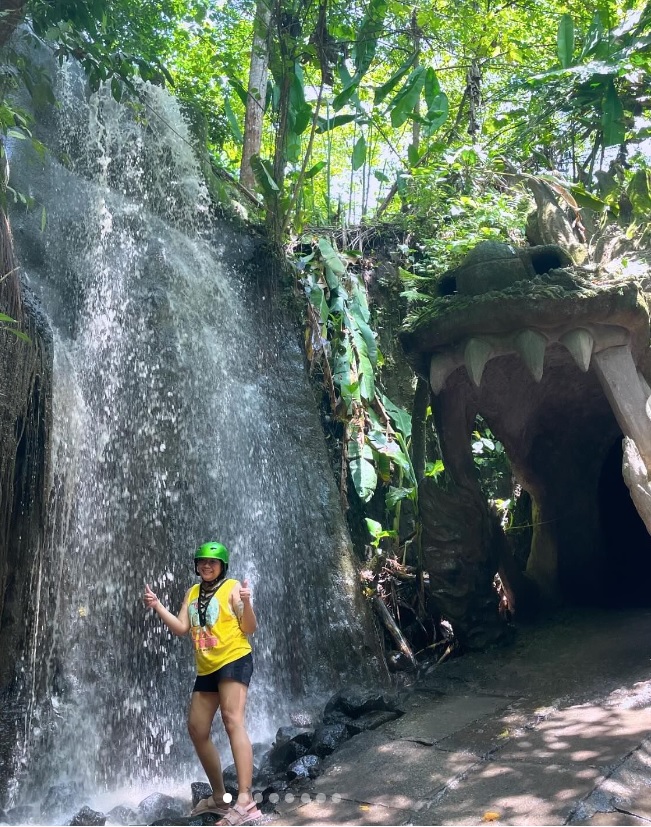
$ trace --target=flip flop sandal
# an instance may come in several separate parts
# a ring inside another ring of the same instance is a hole
[[[249,824],[261,818],[263,814],[258,809],[255,801],[251,801],[248,805],[243,806],[236,803],[217,824],[225,827]]]
[[[190,816],[192,817],[208,813],[215,814],[223,817],[227,815],[230,809],[230,807],[225,803],[220,806],[215,803],[213,796],[209,796],[209,797],[201,799],[195,807],[191,811]]]

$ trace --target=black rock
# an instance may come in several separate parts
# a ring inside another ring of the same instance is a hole
[[[233,763],[223,768],[222,773],[223,779],[225,784],[228,783],[232,785],[237,783],[237,773],[236,768],[234,763]]]
[[[290,780],[311,778],[312,779],[317,778],[321,771],[321,760],[317,755],[311,754],[307,754],[291,764],[288,768],[287,774]]]
[[[270,747],[269,743],[257,742],[252,744],[254,765],[260,767],[267,763],[267,758],[270,751]]]
[[[138,816],[143,819],[145,824],[151,824],[156,821],[161,820],[174,820],[182,817],[186,808],[183,802],[161,793],[153,793],[138,804]]]
[[[278,778],[274,780],[264,789],[263,794],[265,800],[267,800],[272,793],[281,794],[290,789],[290,784],[286,777],[284,778]]]
[[[195,822],[188,817],[167,817],[151,822],[150,827],[186,827],[191,824],[201,825],[202,824],[211,825],[215,823],[214,821],[205,821],[199,820]]]
[[[299,727],[314,727],[318,721],[314,715],[304,711],[294,711],[290,713],[290,720],[293,725]]]
[[[104,813],[92,810],[89,806],[83,806],[68,824],[72,827],[104,827],[107,817]]]
[[[191,782],[191,789],[192,809],[198,804],[201,799],[210,797],[212,794],[212,789],[210,785],[204,782]]]
[[[285,779],[286,777],[286,773],[285,769],[276,770],[268,764],[255,771],[253,778],[253,785],[256,789],[263,790],[274,781],[280,778]]]
[[[332,753],[343,743],[351,737],[346,725],[342,723],[335,723],[333,724],[325,724],[317,727],[313,741],[309,752],[322,758]]]
[[[236,769],[234,764],[231,764],[222,770],[222,773],[225,791],[233,796],[233,800],[237,800],[238,791],[237,774]],[[256,772],[256,768],[254,765],[254,773]]]
[[[268,757],[269,766],[276,770],[284,769],[291,763],[304,755],[308,752],[308,747],[302,745],[293,740],[289,740],[283,743],[275,745],[271,750]]]
[[[107,812],[107,824],[112,825],[137,825],[139,821],[138,813],[131,808],[125,805],[118,805]]]
[[[361,716],[354,721],[354,725],[362,731],[375,729],[384,724],[397,719],[404,714],[401,710],[378,710]]]
[[[327,706],[323,713],[323,724],[331,724],[342,723],[347,725],[352,724],[354,719],[337,708],[329,708]]]
[[[279,728],[276,734],[275,745],[279,745],[289,741],[293,741],[309,749],[314,735],[314,730],[306,727],[289,726],[285,726]]]
[[[399,711],[400,708],[396,697],[390,694],[369,690],[357,690],[353,689],[340,691],[330,698],[324,709],[324,722],[326,717],[335,713],[342,713],[350,718],[355,719],[372,711]]]

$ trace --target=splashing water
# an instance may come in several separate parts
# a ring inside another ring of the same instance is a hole
[[[248,704],[248,722],[253,741],[269,741],[292,709],[314,706],[347,679],[371,674],[371,658],[364,654],[363,620],[354,609],[355,584],[350,549],[294,333],[263,326],[252,310],[243,277],[227,262],[250,261],[258,253],[250,239],[211,223],[208,196],[199,174],[189,134],[173,99],[159,89],[145,88],[141,106],[118,106],[103,90],[86,103],[73,72],[63,78],[63,103],[54,138],[55,154],[42,171],[28,156],[11,158],[19,183],[47,207],[47,228],[40,233],[40,215],[24,217],[15,236],[28,284],[39,297],[54,331],[52,514],[46,553],[38,568],[32,595],[32,644],[21,665],[27,713],[13,795],[69,780],[98,795],[108,790],[148,789],[203,777],[185,732],[185,713],[195,673],[188,641],[171,637],[155,616],[144,612],[141,597],[146,581],[175,614],[194,578],[192,555],[198,544],[215,538],[231,549],[231,576],[251,581],[260,627],[254,638],[255,673]]]

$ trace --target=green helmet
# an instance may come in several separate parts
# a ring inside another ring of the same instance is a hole
[[[219,559],[224,565],[228,565],[229,561],[229,553],[226,547],[220,543],[216,542],[209,542],[203,544],[196,550],[194,555],[195,565],[198,560],[203,559]]]

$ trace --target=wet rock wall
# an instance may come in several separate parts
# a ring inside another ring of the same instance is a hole
[[[0,324],[0,767],[7,764],[16,741],[16,722],[21,714],[9,700],[16,695],[11,691],[17,676],[16,666],[24,650],[31,618],[37,609],[34,583],[43,546],[49,470],[48,463],[51,426],[51,382],[52,347],[48,326],[32,299],[21,287],[18,269],[13,255],[10,231],[3,215],[0,230],[0,256],[3,276],[0,280],[0,312],[16,320],[16,325]],[[8,331],[8,326],[20,330],[30,338],[27,342]],[[0,773],[0,796],[3,781],[8,773]]]

